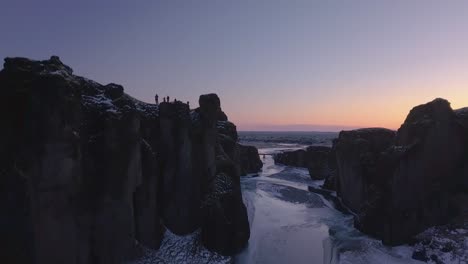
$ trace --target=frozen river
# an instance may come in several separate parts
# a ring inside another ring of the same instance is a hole
[[[247,207],[251,229],[251,236],[248,247],[236,257],[236,263],[354,263],[422,263],[411,259],[412,247],[404,246],[393,248],[385,247],[380,242],[365,235],[354,228],[352,216],[344,214],[334,209],[332,205],[320,195],[308,191],[306,187],[322,185],[322,181],[312,181],[306,169],[275,165],[271,156],[266,155],[263,159],[264,165],[263,170],[258,176],[242,177],[242,183],[244,201]],[[264,148],[259,149],[260,153],[272,154],[285,148]]]

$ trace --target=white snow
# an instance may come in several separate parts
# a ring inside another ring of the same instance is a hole
[[[150,116],[158,116],[159,114],[159,104],[152,104],[143,102],[131,96],[127,95],[126,95],[129,99],[133,101],[137,110],[145,115]]]
[[[68,72],[63,68],[57,69],[53,71],[49,71],[49,70],[45,68],[39,74],[43,76],[48,76],[53,75],[62,77],[66,80],[73,83],[77,83],[77,81],[75,79],[73,74],[71,74]]]
[[[102,105],[110,108],[114,106],[111,99],[106,97],[102,94],[97,94],[99,95],[91,96],[83,95],[82,97],[84,100],[86,105],[87,104]]]
[[[154,250],[146,248],[143,248],[144,256],[139,259],[126,263],[129,264],[148,264],[159,263],[176,264],[180,263],[207,264],[225,264],[232,263],[233,259],[230,257],[223,256],[208,250],[202,246],[200,239],[200,229],[191,234],[184,236],[180,236],[176,235],[167,229],[162,240],[159,250]]]

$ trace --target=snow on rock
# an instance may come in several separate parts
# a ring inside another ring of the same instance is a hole
[[[155,118],[159,116],[159,104],[151,104],[140,101],[128,95],[125,96],[134,103],[136,108],[140,113],[141,114],[148,117]]]
[[[200,119],[200,114],[196,111],[191,111],[190,114],[190,116],[192,123],[198,122]]]
[[[166,264],[179,263],[202,264],[224,264],[233,263],[233,258],[231,257],[223,256],[210,251],[203,247],[200,238],[201,231],[198,230],[191,234],[184,236],[180,236],[176,235],[167,229],[162,240],[159,250],[154,250],[146,248],[142,248],[143,256],[136,260],[126,263],[129,264],[153,264],[157,263]]]
[[[433,227],[428,229],[417,236],[416,237],[420,242],[415,245],[414,249],[413,258],[415,257],[428,263],[432,263],[437,264],[441,263],[448,264],[468,263],[468,239],[466,234],[468,233],[468,222],[464,228],[452,228],[450,225]]]
[[[112,110],[116,111],[116,107],[115,106],[112,102],[112,100],[106,97],[102,94],[99,94],[94,96],[82,95],[83,103],[85,106],[90,107],[90,106],[102,108],[108,110]]]

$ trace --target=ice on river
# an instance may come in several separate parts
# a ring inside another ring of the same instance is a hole
[[[263,159],[264,165],[263,170],[258,177],[242,177],[242,184],[244,201],[248,210],[249,219],[251,227],[251,236],[248,247],[235,258],[236,263],[246,264],[257,263],[341,263],[345,264],[388,263],[422,263],[411,258],[413,247],[403,246],[394,248],[383,246],[381,242],[365,235],[354,228],[352,216],[343,214],[335,209],[320,195],[307,191],[307,185],[318,185],[323,183],[311,180],[306,169],[275,165],[272,157],[267,155]],[[258,152],[267,154],[279,152],[280,148],[261,148]]]

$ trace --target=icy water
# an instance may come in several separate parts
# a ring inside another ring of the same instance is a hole
[[[251,229],[251,237],[247,248],[234,259],[236,263],[336,263],[390,263],[422,263],[411,258],[412,248],[408,246],[403,246],[391,248],[384,246],[380,242],[361,233],[353,227],[353,217],[339,212],[322,196],[308,191],[307,186],[320,186],[324,181],[312,181],[306,169],[275,165],[271,155],[261,156],[264,163],[262,172],[257,175],[250,175],[241,179],[244,201],[247,207]],[[275,141],[255,141],[251,136],[249,142],[242,142],[243,136],[241,132],[241,143],[258,146],[260,154],[273,154],[288,149],[294,149],[305,147],[302,142],[294,143],[290,141],[286,144]],[[321,145],[331,144],[331,136],[326,134],[326,139],[316,141]]]
[[[142,247],[141,257],[126,264],[149,264],[160,263],[165,264],[182,263],[205,264],[229,264],[233,263],[248,264],[260,263],[267,264],[339,263],[344,264],[381,264],[422,263],[411,258],[413,248],[405,246],[391,248],[383,246],[380,242],[361,233],[353,227],[353,217],[339,212],[322,196],[308,191],[307,186],[320,186],[324,181],[312,181],[306,169],[275,165],[272,156],[266,155],[263,159],[264,164],[262,172],[257,175],[242,177],[241,182],[244,201],[247,208],[251,230],[251,236],[247,248],[234,258],[222,256],[204,248],[200,240],[200,230],[185,236],[178,236],[167,230],[165,234],[159,250],[154,250]],[[337,133],[286,133],[262,132],[246,133],[240,132],[240,143],[257,146],[261,154],[273,154],[281,151],[302,148],[308,145],[329,145]]]

